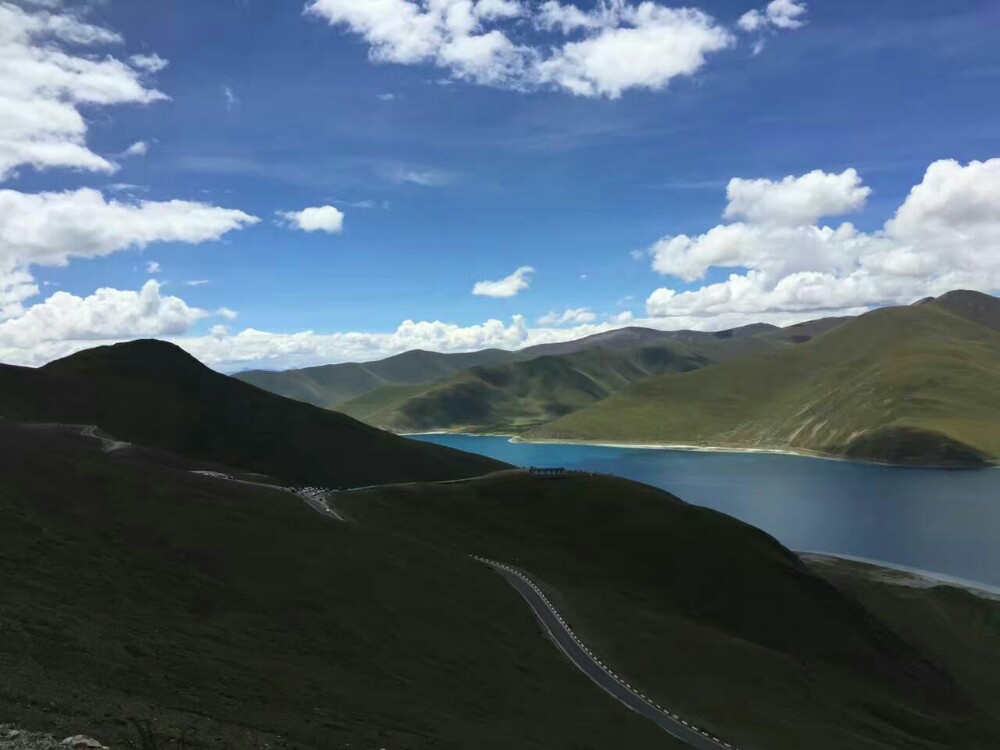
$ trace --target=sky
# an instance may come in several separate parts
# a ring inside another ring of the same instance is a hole
[[[456,352],[564,340],[626,325],[715,331],[761,320],[779,325],[909,302],[956,288],[1000,291],[1000,5],[994,0],[693,0],[688,7],[659,0],[171,0],[0,0],[0,362],[35,366],[93,345],[144,337],[168,338],[222,372],[372,360],[415,348]]]

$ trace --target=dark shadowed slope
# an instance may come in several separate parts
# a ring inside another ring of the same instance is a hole
[[[97,425],[119,440],[144,444],[186,457],[213,461],[281,478],[290,483],[336,486],[354,486],[403,481],[448,479],[479,475],[503,466],[482,457],[413,442],[372,428],[348,417],[274,395],[212,371],[174,345],[156,341],[140,341],[85,351],[36,370],[0,366],[0,416],[24,420]]]
[[[765,534],[725,515],[686,504],[660,490],[613,478],[577,475],[548,479],[511,473],[460,484],[373,489],[334,495],[336,511],[365,528],[380,528],[433,541],[443,548],[506,562],[524,571],[539,584],[584,643],[628,683],[686,719],[741,748],[775,750],[952,750],[995,747],[999,741],[997,706],[979,708],[940,663],[932,662],[852,600],[810,572],[795,556]],[[993,696],[1000,696],[1000,678],[992,679]]]
[[[935,304],[923,305],[885,309],[865,315],[802,345],[721,364],[689,374],[645,380],[600,403],[531,432],[529,438],[605,440],[746,448],[797,449],[898,463],[965,464],[1000,459],[1000,331],[953,314]]]
[[[659,728],[610,699],[563,659],[542,636],[522,600],[501,578],[457,552],[434,548],[420,540],[324,519],[290,493],[196,475],[182,467],[150,463],[132,451],[102,453],[98,442],[66,429],[32,429],[0,419],[0,717],[65,737],[71,730],[99,737],[112,747],[205,750],[384,748],[388,750],[550,750],[561,748],[680,750]],[[150,723],[156,742],[141,743],[131,722]]]

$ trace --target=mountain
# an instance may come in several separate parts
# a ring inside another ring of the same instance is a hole
[[[11,419],[98,426],[118,440],[139,443],[187,458],[216,462],[275,477],[290,483],[329,486],[354,486],[406,481],[458,478],[483,474],[504,467],[497,462],[462,452],[426,446],[369,427],[346,416],[277,396],[212,371],[176,346],[161,341],[139,341],[84,351],[37,369],[0,366],[0,414]]]
[[[956,290],[926,301],[927,304],[943,309],[965,319],[1000,330],[1000,299],[991,295],[973,291],[963,290]]]
[[[501,579],[461,554],[437,548],[423,540],[322,517],[289,492],[195,474],[182,460],[152,461],[141,451],[102,452],[99,442],[67,428],[41,428],[0,420],[0,716],[19,725],[64,735],[84,733],[116,748],[328,750],[334,748],[537,750],[578,747],[683,750],[660,730],[589,684],[539,632],[523,602]]]
[[[981,710],[967,692],[964,667],[958,678],[943,666],[965,647],[946,638],[933,643],[934,659],[915,649],[853,599],[817,577],[770,537],[727,516],[683,503],[669,494],[624,480],[578,475],[551,480],[512,471],[462,483],[400,485],[333,494],[331,507],[347,521],[321,516],[290,493],[245,481],[230,481],[193,472],[202,467],[146,450],[102,451],[100,442],[68,427],[27,425],[0,419],[0,670],[0,715],[22,727],[57,732],[70,726],[115,747],[252,748],[520,749],[679,750],[685,747],[590,683],[540,631],[526,602],[500,577],[468,557],[477,554],[514,562],[537,579],[583,639],[612,667],[657,701],[740,747],[825,750],[991,750],[1000,744],[994,701]],[[998,691],[996,672],[975,673],[976,696]],[[947,620],[949,607],[937,605],[929,615]],[[998,638],[978,635],[988,654]]]
[[[529,439],[606,440],[736,448],[800,450],[905,464],[975,464],[1000,459],[1000,331],[979,322],[992,314],[953,297],[940,302],[879,310],[845,323],[804,344],[735,360],[678,376],[661,376],[640,382],[599,403],[527,433]],[[969,314],[955,314],[955,306]]]
[[[341,409],[342,404],[382,388],[390,389],[386,393],[406,394],[419,392],[400,387],[421,385],[444,379],[474,367],[486,367],[525,361],[544,356],[561,356],[598,348],[613,351],[675,343],[697,344],[708,347],[720,341],[729,341],[731,353],[767,350],[769,344],[797,343],[840,323],[840,319],[827,319],[795,326],[796,332],[764,324],[757,324],[722,332],[666,331],[637,327],[629,327],[601,333],[573,341],[533,346],[517,351],[491,349],[468,353],[447,354],[415,350],[370,363],[349,363],[283,371],[254,370],[237,373],[234,377],[270,392],[325,408]]]
[[[983,669],[973,674],[963,667],[961,681],[942,666],[966,648],[950,641],[934,644],[937,661],[918,651],[849,596],[812,573],[798,558],[767,535],[720,513],[689,505],[654,488],[610,477],[576,474],[550,479],[507,473],[475,481],[441,486],[412,485],[337,494],[332,501],[337,511],[362,528],[421,538],[445,550],[510,562],[533,577],[595,654],[641,691],[736,747],[799,750],[933,750],[996,746],[999,715],[994,700],[976,708],[969,692],[996,698],[1000,693],[1000,677]],[[977,642],[987,652],[1000,644],[995,622],[991,632],[979,633]],[[929,615],[946,622],[951,608]],[[1000,606],[987,609],[996,618]]]
[[[410,351],[382,360],[365,364],[348,363],[285,371],[252,370],[236,374],[235,378],[268,391],[324,408],[331,408],[340,403],[385,386],[419,384],[439,379],[471,367],[497,364],[518,359],[517,353],[494,349],[470,353],[444,354],[419,350]]]
[[[639,328],[622,329],[573,342],[528,348],[521,352],[528,360],[489,367],[476,367],[425,385],[383,387],[338,405],[336,409],[373,425],[399,432],[458,430],[470,432],[516,432],[549,422],[601,400],[635,382],[658,374],[686,372],[716,363],[807,341],[816,335],[839,326],[842,321],[833,319],[802,324],[786,329],[762,325],[714,333],[688,331],[665,332]]]
[[[382,388],[340,405],[338,410],[388,430],[416,432],[439,429],[493,430],[518,431],[532,425],[547,422],[602,399],[632,382],[662,372],[682,372],[704,366],[709,360],[678,347],[648,347],[631,350],[613,351],[595,348],[563,356],[541,356],[527,361],[488,367],[475,367],[443,380],[420,386]]]

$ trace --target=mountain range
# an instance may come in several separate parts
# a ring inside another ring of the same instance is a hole
[[[735,746],[825,750],[993,750],[999,742],[996,604],[953,590],[879,589],[849,570],[815,568],[757,529],[659,490],[612,477],[575,474],[547,480],[493,461],[392,435],[334,412],[278,396],[210,370],[170,343],[141,341],[82,352],[36,370],[0,366],[0,714],[26,728],[96,736],[115,746],[253,749],[355,747],[504,750],[573,747],[682,750],[683,745],[596,688],[541,634],[530,609],[505,580],[469,556],[507,560],[529,572],[589,646],[652,698]],[[689,340],[544,355],[517,365],[568,357],[582,369],[590,356],[638,368],[649,349],[698,345],[724,352],[735,343],[765,352],[704,364],[687,348],[686,372],[639,379],[608,399],[623,397],[643,383],[690,378],[743,362],[798,357],[856,324],[902,314],[886,311],[851,322],[718,336],[699,334]],[[958,316],[968,300],[956,298],[908,308],[916,342],[949,328],[967,346],[991,346],[996,332]],[[288,486],[325,483],[343,488],[307,505]]]
[[[242,372],[236,378],[334,409],[394,432],[448,431],[515,434],[526,440],[606,441],[730,449],[788,450],[903,464],[966,465],[1000,460],[1000,430],[997,426],[1000,299],[979,292],[958,291],[903,307],[887,308],[854,318],[822,319],[784,328],[761,324],[715,333],[625,328],[570,342],[532,347],[516,352],[491,350],[470,354],[409,353],[367,365],[339,365],[280,373]],[[360,367],[383,378],[352,389],[343,385]]]

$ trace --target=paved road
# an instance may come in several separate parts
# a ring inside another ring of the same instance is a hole
[[[575,635],[542,591],[529,578],[519,571],[502,563],[475,556],[475,559],[490,567],[503,576],[526,600],[555,643],[574,664],[604,690],[629,708],[647,717],[676,738],[699,750],[735,750],[732,745],[694,726],[684,719],[657,704],[606,665],[584,644]]]

